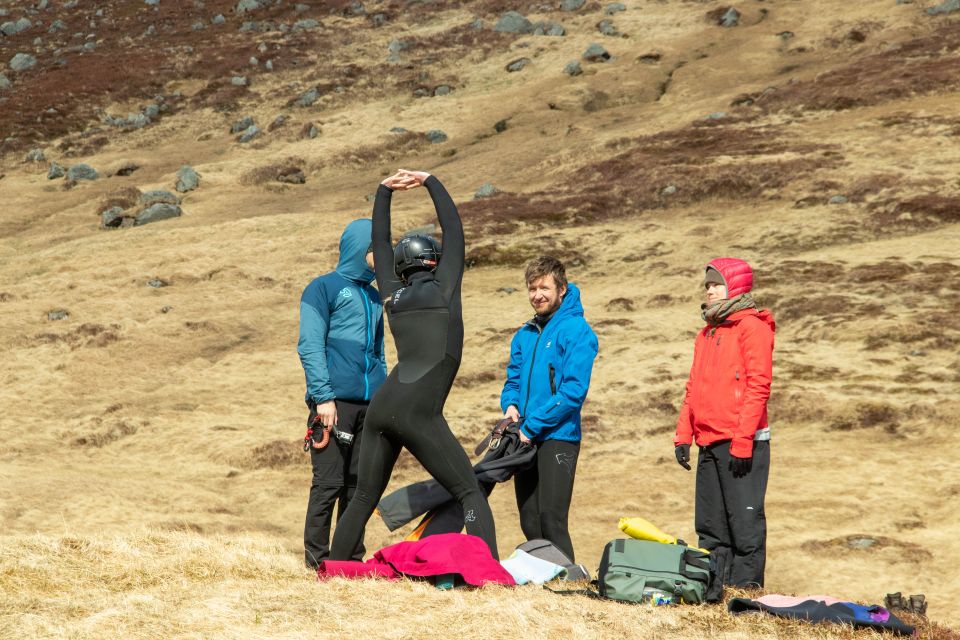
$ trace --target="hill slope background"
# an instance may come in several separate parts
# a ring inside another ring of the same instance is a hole
[[[510,335],[530,314],[521,282],[524,261],[549,251],[565,260],[602,345],[587,406],[571,527],[579,561],[594,569],[620,515],[641,515],[692,542],[693,478],[673,462],[671,438],[698,327],[700,270],[715,255],[738,255],[755,265],[755,294],[779,322],[770,415],[775,438],[768,501],[768,590],[792,593],[823,593],[877,603],[890,591],[928,594],[931,618],[957,626],[959,544],[956,539],[960,468],[952,459],[960,410],[960,259],[960,12],[930,13],[935,3],[739,1],[737,27],[718,24],[731,5],[709,1],[629,1],[616,13],[595,1],[565,12],[556,3],[464,2],[204,2],[6,2],[1,22],[28,18],[31,27],[0,40],[8,87],[1,88],[0,337],[5,358],[0,389],[0,521],[3,525],[0,626],[12,634],[68,637],[258,635],[353,634],[355,611],[318,607],[301,620],[287,601],[353,600],[346,584],[316,586],[298,566],[310,463],[301,451],[303,377],[295,351],[299,291],[335,265],[339,234],[348,220],[368,215],[377,182],[400,166],[435,172],[462,206],[470,266],[464,277],[465,358],[445,413],[457,436],[470,448],[495,419]],[[659,636],[724,635],[805,636],[805,626],[719,627],[713,613],[649,614],[574,600],[589,622],[563,618],[545,628],[574,637],[604,635],[624,618]],[[184,163],[200,172],[200,187],[182,195],[182,217],[133,228],[100,229],[100,213],[116,203],[133,215],[137,191],[172,189]],[[455,611],[476,611],[512,598],[485,591],[451,595],[396,627],[366,634],[405,638]],[[395,233],[436,221],[425,193],[395,197]],[[509,486],[492,495],[502,552],[522,541]],[[498,32],[493,27],[508,9],[565,29],[564,37]],[[421,586],[365,585],[355,602],[431,602]],[[524,589],[536,615],[519,624],[569,617],[568,601]],[[96,167],[98,180],[47,179],[48,162]],[[404,453],[390,488],[424,477],[417,463]],[[374,519],[367,530],[369,550],[400,539]],[[230,126],[251,116],[262,133],[244,144]],[[610,52],[604,63],[579,59],[592,42]],[[18,52],[36,58],[33,69],[12,71]],[[502,193],[474,201],[475,190],[488,181]],[[32,149],[42,149],[45,162],[23,160]],[[302,171],[303,185],[275,180]],[[435,145],[426,134],[434,129],[448,137]],[[139,564],[163,577],[147,580]],[[581,75],[563,72],[578,59]]]

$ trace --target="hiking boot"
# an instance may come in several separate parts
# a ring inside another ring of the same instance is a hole
[[[901,609],[908,610],[908,601],[902,597],[901,591],[900,592],[885,595],[884,603],[887,610]]]
[[[908,609],[912,612],[921,615],[925,615],[927,608],[927,604],[925,600],[925,597],[922,593],[917,595],[910,595],[909,600],[909,605]]]

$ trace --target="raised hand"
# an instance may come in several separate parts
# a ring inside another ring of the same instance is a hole
[[[400,169],[397,175],[401,175],[415,182],[416,183],[407,188],[414,188],[418,186],[422,186],[423,184],[430,176],[429,172],[417,171],[413,171]]]
[[[401,171],[383,180],[381,184],[393,190],[405,190],[419,186],[415,178],[406,175]]]

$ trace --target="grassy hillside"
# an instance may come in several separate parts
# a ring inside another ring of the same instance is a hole
[[[0,632],[27,637],[195,637],[416,636],[426,625],[472,638],[494,607],[536,636],[607,637],[611,634],[802,637],[847,633],[761,619],[742,621],[713,608],[664,612],[554,596],[534,589],[441,594],[418,584],[316,584],[298,567],[310,465],[301,450],[303,377],[295,351],[299,294],[308,281],[335,266],[338,236],[348,220],[368,215],[377,182],[400,166],[434,172],[449,187],[465,219],[470,267],[464,277],[465,358],[445,411],[452,428],[469,449],[496,418],[510,335],[530,314],[521,281],[524,261],[547,251],[564,258],[602,345],[587,406],[571,527],[579,560],[593,570],[621,515],[641,515],[693,541],[693,477],[673,462],[671,438],[699,324],[700,273],[711,257],[736,254],[755,265],[755,296],[778,320],[771,416],[774,442],[768,501],[768,590],[880,602],[886,592],[926,593],[932,620],[960,626],[957,526],[960,472],[950,453],[959,445],[960,339],[960,12],[929,14],[934,2],[740,2],[738,27],[719,26],[723,2],[634,0],[610,16],[597,1],[567,13],[556,3],[368,1],[361,15],[347,2],[271,3],[242,15],[233,1],[69,4],[14,0],[0,22],[28,17],[32,27],[0,40],[0,70],[12,85],[0,91],[0,343],[6,364],[0,372]],[[181,195],[183,216],[143,226],[101,230],[99,214],[116,203],[133,215],[137,192],[172,188],[184,163],[200,172],[200,187]],[[394,232],[435,222],[428,197],[418,190],[394,198]],[[510,486],[491,497],[503,553],[522,541]],[[506,10],[565,27],[565,36],[502,33],[491,29]],[[50,161],[68,168],[83,161],[101,173],[96,181],[46,178]],[[594,42],[612,54],[607,62],[581,61],[582,75],[563,73]],[[417,463],[404,453],[390,488],[424,477]],[[372,520],[366,543],[371,550],[400,539]],[[230,127],[250,115],[263,133],[242,144]],[[33,54],[37,66],[17,73],[9,65],[16,53]],[[141,128],[116,122],[145,113],[157,113]],[[488,181],[502,193],[475,201],[474,192]],[[303,185],[275,180],[294,168],[303,171]],[[425,134],[436,128],[449,138],[434,145]],[[600,34],[599,21],[609,20],[619,35]],[[30,149],[43,149],[44,162],[24,160]],[[505,68],[522,57],[529,62],[517,73]]]

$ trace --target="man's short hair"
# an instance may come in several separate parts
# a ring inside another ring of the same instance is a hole
[[[547,275],[552,275],[559,290],[567,288],[567,281],[564,264],[557,259],[551,256],[541,256],[528,263],[525,272],[525,282],[527,285]]]

